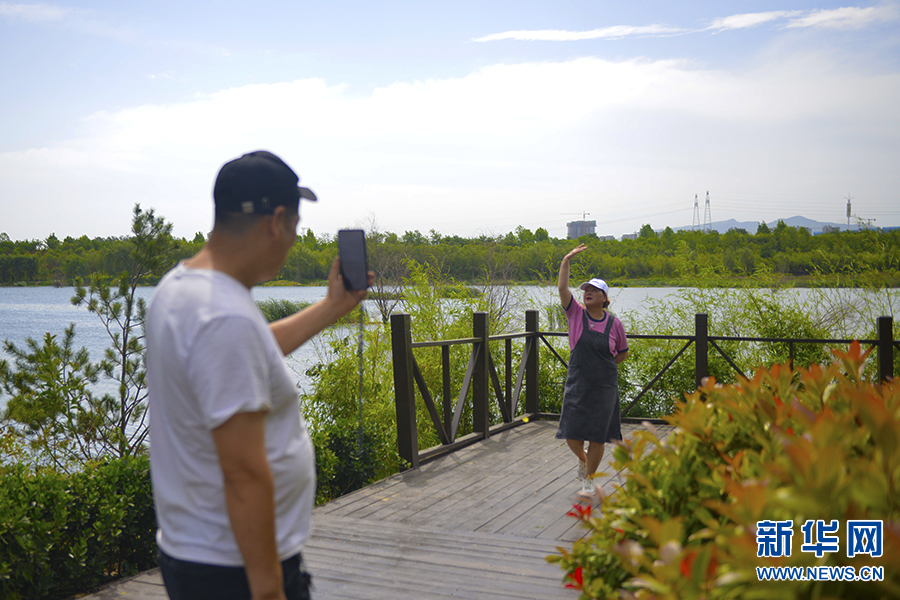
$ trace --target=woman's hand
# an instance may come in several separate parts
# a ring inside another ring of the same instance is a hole
[[[581,244],[575,248],[568,253],[563,259],[563,261],[567,262],[573,257],[578,254],[587,250],[587,245]]]

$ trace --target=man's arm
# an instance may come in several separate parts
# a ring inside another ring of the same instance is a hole
[[[340,273],[339,257],[332,264],[329,274],[328,289],[325,298],[301,311],[269,324],[283,353],[287,356],[301,345],[351,311],[367,296],[367,290],[348,291],[344,286]],[[369,287],[374,283],[374,274],[369,272]]]
[[[282,570],[277,550],[275,523],[274,483],[265,450],[265,412],[246,413],[238,413],[212,432],[224,476],[224,486],[227,509],[232,528],[244,561],[253,600],[284,600]]]

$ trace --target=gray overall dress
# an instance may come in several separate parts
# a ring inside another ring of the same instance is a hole
[[[600,443],[622,439],[619,402],[617,365],[609,347],[609,334],[615,317],[607,312],[607,324],[603,333],[590,330],[586,309],[582,313],[583,327],[581,335],[570,355],[562,409],[556,438],[588,441]]]

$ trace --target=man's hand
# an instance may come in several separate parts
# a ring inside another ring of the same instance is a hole
[[[325,300],[327,302],[333,303],[338,311],[342,311],[337,318],[341,317],[353,310],[360,302],[366,298],[368,290],[347,290],[344,285],[340,270],[340,258],[336,257],[332,263],[329,273],[328,280],[328,288]],[[374,272],[369,271],[368,276],[367,287],[371,287],[374,282]]]

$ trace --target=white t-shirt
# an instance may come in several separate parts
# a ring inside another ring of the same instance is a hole
[[[282,560],[299,553],[310,533],[310,518],[315,495],[315,467],[312,445],[299,409],[298,394],[278,344],[246,286],[222,272],[177,266],[162,279],[151,300],[146,324],[150,428],[151,473],[158,524],[157,541],[160,548],[173,558],[212,565],[239,566],[244,564],[226,510],[223,475],[211,432],[237,413],[267,410],[265,440],[266,450],[275,485],[277,549]]]

